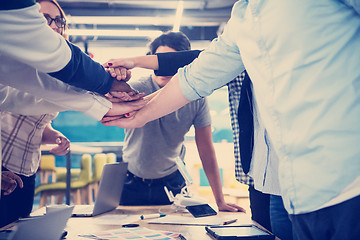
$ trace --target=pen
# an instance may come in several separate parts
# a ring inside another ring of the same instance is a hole
[[[223,224],[223,225],[227,225],[233,223],[237,221],[237,219],[233,219],[233,220],[224,221]]]
[[[141,215],[140,218],[141,220],[155,218],[163,217],[167,215],[166,214],[160,213],[155,213],[157,214],[153,214]]]

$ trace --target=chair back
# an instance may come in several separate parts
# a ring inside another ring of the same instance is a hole
[[[107,155],[103,153],[99,153],[94,155],[93,168],[93,174],[92,181],[100,181],[102,173],[104,166],[107,162]]]
[[[55,156],[53,155],[43,155],[41,156],[40,165],[40,170],[51,170],[55,171]]]
[[[106,154],[107,158],[107,163],[115,163],[117,159],[117,157],[115,153],[108,153]]]
[[[51,182],[55,182],[56,180],[56,173],[55,168],[56,170],[55,161],[55,156],[53,155],[43,155],[41,156],[40,165],[38,171],[39,177],[40,175],[40,182],[41,184],[45,184],[49,183],[49,177],[51,177]]]
[[[81,158],[81,169],[79,179],[80,181],[89,182],[90,182],[91,178],[91,166],[92,158],[90,154],[83,154]]]

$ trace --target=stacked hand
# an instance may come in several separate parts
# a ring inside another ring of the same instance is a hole
[[[136,66],[135,65],[134,61],[130,58],[126,59],[111,59],[105,63],[103,65],[111,75],[113,77],[117,79],[118,80],[122,80],[126,81],[130,79],[131,75],[131,71],[128,69],[132,69]]]
[[[20,188],[23,188],[23,183],[20,177],[14,173],[10,171],[3,171],[1,177],[1,192],[2,190],[4,195],[8,195],[12,193],[16,188],[19,185]]]
[[[135,114],[137,110],[141,109],[148,101],[143,98],[145,95],[144,93],[140,93],[137,91],[131,88],[127,82],[131,77],[131,71],[128,70],[130,65],[125,65],[129,67],[128,68],[122,67],[112,68],[110,63],[108,62],[103,65],[108,72],[115,78],[111,89],[108,94],[105,95],[107,99],[113,103],[112,109],[106,114],[105,118],[117,119],[126,118],[131,116]]]

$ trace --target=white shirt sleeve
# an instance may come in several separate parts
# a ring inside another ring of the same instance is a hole
[[[55,72],[64,68],[71,59],[71,51],[63,37],[53,31],[48,25],[45,19],[41,13],[39,13],[39,4],[32,5],[34,6],[20,9],[4,11],[0,11],[0,30],[1,34],[0,41],[0,54],[7,55],[20,62],[25,63],[43,72]]]
[[[2,111],[7,111],[27,115],[27,114],[36,115],[51,112],[69,110],[80,111],[98,120],[102,119],[112,106],[110,102],[100,95],[73,87],[58,80],[45,73],[42,73],[27,65],[19,62],[10,57],[0,56],[0,83],[2,86],[0,97],[0,107]],[[21,92],[16,92],[16,89]],[[9,86],[12,88],[5,88]]]
[[[1,85],[0,83],[0,99],[1,103],[0,107],[0,111],[5,111],[25,115],[38,115],[53,112],[65,111],[69,110],[76,111],[80,111],[89,116],[97,120],[101,120],[111,107],[111,103],[103,97],[88,91],[83,91],[79,92],[71,87],[67,90],[67,93],[62,93],[59,90],[58,93],[52,92],[52,94],[55,94],[53,100],[49,101],[35,96],[29,93],[7,86]]]

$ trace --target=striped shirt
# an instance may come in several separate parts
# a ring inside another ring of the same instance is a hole
[[[27,176],[35,174],[39,166],[41,153],[40,148],[44,128],[56,117],[58,113],[45,114],[37,116],[26,116],[3,112],[1,115],[1,125],[2,157],[3,159],[2,166],[15,173]]]

